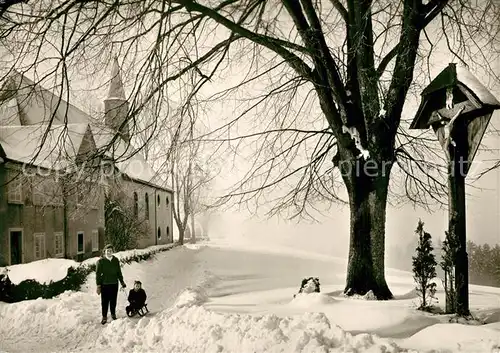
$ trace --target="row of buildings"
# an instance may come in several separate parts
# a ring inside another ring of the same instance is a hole
[[[130,232],[132,227],[137,236],[134,240],[136,246],[140,248],[173,242],[172,201],[173,192],[154,173],[149,163],[132,146],[127,120],[129,105],[126,98],[118,61],[115,57],[107,98],[104,102],[104,116],[99,119],[93,118],[49,90],[45,89],[18,72],[13,72],[3,84],[0,94],[0,266],[25,263],[51,257],[61,257],[79,260],[98,255],[105,244],[105,231],[115,219],[114,226]]]

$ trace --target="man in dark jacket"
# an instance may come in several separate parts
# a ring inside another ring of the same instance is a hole
[[[113,255],[113,250],[111,245],[107,245],[104,249],[104,256],[98,260],[96,268],[96,274],[97,294],[101,296],[102,318],[101,324],[105,324],[107,320],[108,305],[110,309],[112,319],[116,320],[116,309],[118,290],[118,283],[119,281],[124,289],[126,286],[122,274],[119,260]]]
[[[130,290],[128,297],[128,302],[129,300],[130,305],[126,307],[127,316],[128,314],[132,312],[140,310],[145,304],[147,297],[146,293],[142,287],[142,283],[139,281],[135,281],[134,286],[134,288]]]

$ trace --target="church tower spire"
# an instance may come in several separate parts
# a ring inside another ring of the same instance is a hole
[[[105,124],[116,132],[118,132],[125,141],[130,142],[130,137],[129,128],[127,120],[129,105],[125,95],[124,87],[121,76],[121,70],[118,61],[118,59],[115,55],[113,62],[111,79],[109,84],[109,88],[107,97],[104,101],[105,115]]]

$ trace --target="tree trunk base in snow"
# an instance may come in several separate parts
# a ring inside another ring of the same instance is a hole
[[[344,295],[348,296],[352,296],[356,295],[360,296],[364,296],[370,291],[372,291],[377,300],[390,300],[394,298],[394,297],[386,283],[384,286],[377,286],[369,287],[363,286],[359,287],[351,286],[347,286],[344,290]]]

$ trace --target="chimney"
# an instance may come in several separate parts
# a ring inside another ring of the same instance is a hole
[[[105,116],[105,122],[106,126],[119,133],[123,140],[129,143],[130,139],[129,127],[127,120],[129,105],[125,95],[123,84],[120,73],[120,67],[118,63],[118,58],[115,56],[112,69],[112,74],[109,86],[108,97],[104,100]]]

